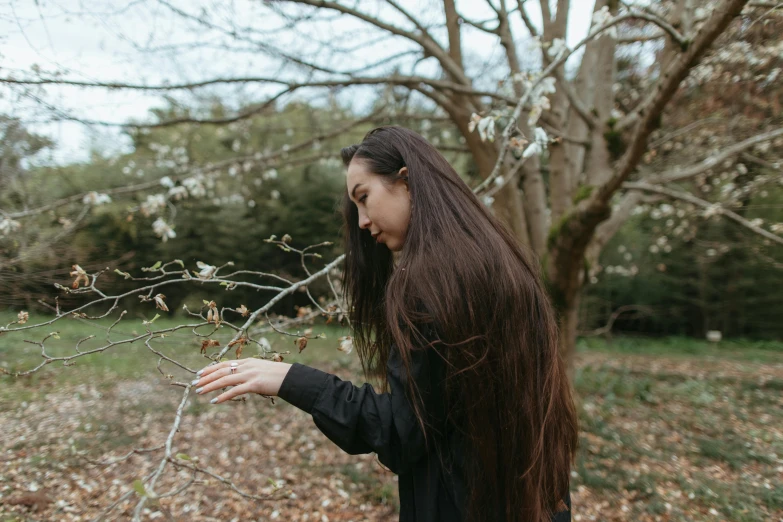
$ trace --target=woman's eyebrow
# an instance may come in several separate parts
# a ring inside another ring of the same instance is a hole
[[[351,194],[352,198],[355,199],[356,197],[355,193],[356,193],[357,188],[363,184],[361,183],[357,183],[353,188]]]

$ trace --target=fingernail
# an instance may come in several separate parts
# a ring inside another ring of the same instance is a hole
[[[199,387],[201,388],[196,389],[196,393],[201,393],[203,389],[203,387]]]
[[[215,404],[217,402],[218,398],[216,397],[217,398],[213,398],[210,402],[211,404]]]
[[[199,379],[194,379],[191,383],[191,385],[196,385],[201,380]]]
[[[202,369],[203,370],[199,370],[196,374],[197,376],[201,376],[204,370]]]

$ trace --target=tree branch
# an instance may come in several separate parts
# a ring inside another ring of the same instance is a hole
[[[724,149],[717,155],[711,156],[692,166],[683,168],[679,168],[668,171],[656,176],[649,176],[640,181],[641,182],[662,184],[680,181],[690,178],[697,175],[750,148],[759,143],[771,140],[779,136],[783,136],[783,127],[751,137]]]
[[[760,227],[755,225],[748,220],[730,210],[723,207],[719,204],[700,199],[687,192],[674,190],[669,188],[642,182],[624,182],[622,187],[629,190],[640,190],[664,195],[674,199],[685,201],[705,209],[710,209],[716,214],[721,214],[760,235],[779,244],[783,245],[783,237],[778,236]]]
[[[647,147],[647,139],[651,132],[659,126],[662,112],[692,68],[697,64],[705,52],[725,29],[733,19],[737,17],[748,0],[724,0],[723,4],[716,8],[710,19],[706,21],[688,49],[675,59],[664,73],[648,99],[639,112],[640,120],[631,138],[625,153],[619,162],[611,178],[598,189],[590,200],[589,206],[605,206],[611,197],[636,167]]]
[[[234,122],[249,118],[262,112],[282,96],[303,88],[322,88],[345,87],[360,85],[400,85],[416,90],[414,86],[421,84],[427,85],[437,90],[462,94],[474,97],[488,97],[510,103],[516,103],[516,99],[496,92],[477,90],[468,86],[444,80],[436,80],[419,76],[392,75],[388,77],[355,77],[342,80],[331,80],[304,82],[290,82],[270,77],[221,78],[181,84],[167,85],[150,85],[114,82],[89,82],[77,80],[63,80],[51,79],[23,80],[12,78],[0,78],[0,83],[6,83],[26,85],[68,85],[92,88],[125,89],[148,91],[163,91],[183,89],[193,89],[209,85],[218,84],[265,82],[287,87],[259,106],[242,112],[234,116],[219,119],[179,118],[156,123],[145,124],[137,123],[116,123],[79,118],[49,106],[51,110],[57,111],[59,118],[90,125],[112,126],[126,128],[161,128],[186,123],[220,125]],[[37,98],[41,104],[46,103]]]
[[[533,24],[532,21],[527,14],[525,9],[524,4],[526,0],[517,0],[518,10],[523,21],[529,32],[532,37],[539,37],[539,33]]]
[[[465,75],[462,69],[440,45],[425,36],[421,36],[396,26],[380,20],[356,9],[342,5],[334,1],[318,0],[279,0],[284,2],[308,5],[318,8],[332,9],[351,16],[371,24],[383,30],[408,39],[419,44],[426,52],[437,58],[444,70],[448,73],[458,82],[464,85],[470,85],[470,81]]]

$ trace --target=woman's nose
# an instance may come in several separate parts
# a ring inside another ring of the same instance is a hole
[[[368,218],[366,214],[360,214],[359,219],[359,227],[363,229],[369,227],[371,223],[370,219]]]

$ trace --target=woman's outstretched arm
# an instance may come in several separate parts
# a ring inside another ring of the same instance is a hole
[[[277,395],[311,415],[316,425],[328,438],[349,454],[377,452],[380,462],[396,473],[402,473],[421,458],[427,451],[423,434],[408,396],[407,377],[397,347],[393,345],[387,369],[390,393],[377,393],[369,383],[359,386],[317,369],[296,363],[289,370]],[[438,430],[443,417],[441,389],[438,385],[440,373],[434,369],[438,356],[430,348],[413,350],[411,354],[411,370],[420,394],[424,418]],[[428,342],[434,334],[428,333]],[[433,439],[429,428],[430,444]]]

